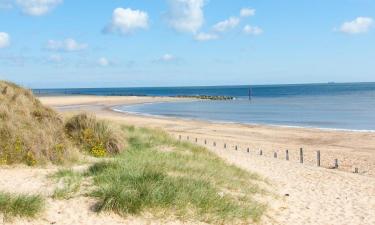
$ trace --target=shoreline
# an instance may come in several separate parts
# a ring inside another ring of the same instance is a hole
[[[116,106],[107,109],[115,112],[134,115],[147,117],[151,117],[167,119],[172,119],[190,121],[196,121],[212,123],[229,124],[243,125],[256,126],[263,126],[272,128],[273,127],[283,128],[306,129],[319,130],[326,131],[330,131],[337,132],[335,131],[344,132],[348,132],[371,133],[375,133],[375,130],[365,130],[351,129],[335,128],[313,127],[304,126],[290,125],[268,124],[257,123],[249,122],[248,123],[242,122],[229,121],[221,120],[217,120],[203,119],[201,118],[197,119],[189,117],[180,117],[170,116],[158,115],[149,113],[145,113],[126,111],[115,109]],[[152,103],[146,103],[132,104],[126,106],[135,105],[154,104],[165,103],[163,102],[154,102]],[[117,105],[120,106],[122,105]]]
[[[78,104],[75,102],[72,104],[62,104],[57,101],[53,101],[53,105],[48,99],[53,98],[57,99],[75,98],[77,99],[84,98],[138,98],[141,100],[129,103],[124,102],[121,104],[105,103],[101,101],[102,105],[94,105],[97,107],[101,107],[106,110],[110,112],[133,115],[137,116],[153,118],[178,120],[189,121],[212,123],[225,125],[226,124],[241,125],[254,127],[254,126],[270,128],[295,129],[308,130],[312,130],[334,132],[357,133],[375,133],[375,130],[365,130],[353,129],[335,128],[315,127],[292,125],[267,124],[248,122],[249,123],[232,121],[217,120],[213,120],[200,118],[182,117],[166,116],[153,114],[149,113],[142,113],[127,111],[120,110],[114,108],[121,106],[145,105],[146,104],[158,104],[172,102],[182,102],[205,101],[200,99],[190,98],[183,98],[164,96],[109,96],[87,95],[72,95],[66,96],[60,95],[62,96],[39,96],[38,98],[42,100],[46,104],[52,107],[56,107],[58,109],[68,109],[87,108],[94,107],[93,103],[98,103],[96,102],[87,102],[87,104]],[[143,102],[142,99],[152,99],[152,101]]]

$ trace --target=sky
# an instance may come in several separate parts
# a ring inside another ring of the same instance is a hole
[[[375,82],[375,0],[292,0],[286,1],[272,0],[73,0],[0,0],[0,78],[33,88],[107,87],[232,85],[344,82]]]

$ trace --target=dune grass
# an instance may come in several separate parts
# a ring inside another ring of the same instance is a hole
[[[73,197],[80,189],[81,184],[83,176],[79,173],[72,171],[74,170],[68,169],[60,169],[60,170],[51,176],[49,177],[52,179],[58,184],[58,186],[54,191],[52,198],[57,199],[69,199]]]
[[[3,214],[5,219],[9,220],[15,217],[21,217],[30,218],[34,217],[41,212],[44,208],[45,203],[43,198],[38,195],[20,195],[12,194],[4,192],[0,192],[0,214]]]
[[[216,156],[203,148],[186,142],[179,142],[162,132],[143,128],[125,127],[129,145],[126,151],[112,161],[96,163],[89,170],[88,175],[93,177],[94,184],[97,188],[90,194],[99,200],[97,207],[97,211],[112,211],[124,216],[131,214],[140,214],[144,212],[150,212],[157,217],[173,216],[183,220],[192,219],[212,223],[239,224],[259,221],[267,206],[254,200],[254,195],[262,195],[267,193],[257,185],[263,182],[259,176],[249,173],[238,168],[227,164]]]

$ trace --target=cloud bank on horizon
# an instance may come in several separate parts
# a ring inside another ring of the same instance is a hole
[[[276,41],[270,39],[281,37],[284,41],[293,40],[295,36],[309,33],[309,28],[303,27],[299,35],[298,30],[293,30],[293,19],[288,20],[289,24],[283,22],[283,18],[273,18],[265,15],[270,6],[265,3],[251,6],[235,1],[231,5],[214,1],[198,0],[160,0],[158,5],[145,2],[108,1],[107,3],[94,3],[84,11],[79,11],[80,18],[74,18],[73,7],[84,6],[83,1],[63,0],[0,0],[0,18],[6,26],[0,26],[0,65],[7,65],[7,71],[0,71],[4,74],[13,74],[11,66],[19,62],[26,67],[28,62],[40,65],[39,69],[49,63],[54,65],[63,63],[74,72],[81,73],[85,67],[96,65],[107,70],[115,65],[116,60],[117,70],[123,66],[124,73],[128,73],[130,69],[143,64],[136,72],[142,73],[144,77],[152,72],[143,69],[147,62],[162,62],[164,66],[181,58],[191,59],[191,63],[199,68],[207,68],[215,62],[224,61],[234,63],[241,63],[241,66],[219,65],[227,72],[235,70],[240,80],[247,80],[247,74],[241,71],[246,67],[245,59],[240,58],[242,52],[251,52],[258,45],[248,43],[258,43],[271,53],[267,46],[275,46]],[[365,9],[362,15],[357,9],[357,14],[343,15],[341,21],[326,15],[324,19],[326,24],[319,22],[312,28],[322,36],[333,35],[338,32],[343,36],[365,36],[373,33],[374,23],[373,15],[369,14]],[[255,70],[258,74],[277,73],[270,72],[268,64],[272,64],[280,70],[288,71],[282,65],[281,61],[275,58],[270,63],[263,59],[260,64],[264,68]],[[176,67],[169,67],[180,73],[191,74],[191,68],[186,65],[172,63]],[[199,56],[194,57],[193,49],[199,54],[203,53],[211,57],[211,61],[202,66]],[[14,24],[26,22],[33,28],[34,32]],[[29,33],[33,44],[29,46],[28,40],[21,36],[24,31]],[[132,45],[120,52],[121,43],[133,41]],[[159,66],[151,64],[155,71],[162,77],[163,69]],[[219,46],[227,47],[225,51],[220,56],[215,53]],[[135,57],[124,62],[122,54],[133,54]],[[149,46],[142,52],[137,52],[133,47]],[[88,29],[84,26],[78,28],[74,26],[75,21],[78,24],[89,24]],[[10,22],[3,19],[9,15],[16,20]],[[259,82],[267,82],[261,75],[257,75]],[[30,54],[29,48],[35,49],[35,55]],[[237,53],[231,50],[229,46],[235,46]],[[197,74],[197,78],[197,82],[201,82],[201,76]],[[194,42],[199,43],[201,50],[197,48]],[[208,72],[213,76],[215,68]],[[216,11],[215,4],[221,6]],[[49,18],[54,18],[53,22],[48,22]],[[294,21],[295,25],[299,25],[300,21]],[[116,71],[112,74],[118,74],[122,71]],[[71,32],[68,27],[75,27]],[[21,77],[17,80],[23,80],[23,76],[17,75]],[[184,43],[178,46],[174,43]],[[222,60],[217,58],[226,58],[230,59]],[[291,65],[293,58],[287,64]],[[202,69],[199,74],[205,73]],[[61,22],[53,24],[56,20]],[[116,80],[115,75],[111,79]],[[50,70],[55,71],[53,66]],[[214,43],[224,43],[219,45]],[[91,20],[96,22],[87,22]]]

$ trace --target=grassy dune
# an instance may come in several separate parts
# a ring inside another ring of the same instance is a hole
[[[121,215],[136,214],[144,212],[150,212],[156,216],[175,216],[181,219],[192,219],[213,223],[240,223],[258,221],[267,207],[253,199],[254,195],[266,193],[257,184],[263,182],[257,175],[246,172],[236,167],[228,165],[216,156],[203,148],[186,142],[178,142],[163,132],[141,128],[125,127],[129,144],[126,151],[112,161],[97,163],[90,168],[88,175],[93,177],[96,190],[90,194],[99,200],[97,207],[97,211],[113,211]]]
[[[90,154],[96,157],[102,157],[119,153],[124,149],[125,143],[123,135],[116,131],[116,126],[112,126],[105,121],[97,120],[94,115],[79,114],[65,120],[56,112],[50,108],[45,106],[33,95],[31,91],[18,86],[12,83],[0,80],[0,165],[5,164],[14,164],[23,163],[31,166],[52,163],[56,164],[71,163],[78,159],[81,152]]]
[[[34,97],[30,90],[24,89],[12,83],[0,81],[0,164],[7,164],[24,163],[31,166],[48,162],[59,163],[69,160],[70,156],[69,152],[70,146],[68,141],[64,133],[63,125],[63,119],[53,110],[42,105],[38,99]]]

